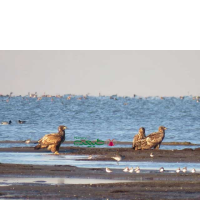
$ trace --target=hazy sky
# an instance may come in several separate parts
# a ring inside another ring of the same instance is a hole
[[[191,95],[200,95],[200,86],[199,82],[200,72],[200,51],[0,51],[0,94],[7,94],[12,92],[16,95],[26,95],[28,92],[42,94],[46,91],[46,94],[88,94],[97,96],[99,92],[103,95],[108,95],[117,94],[122,96],[126,95],[131,96],[135,94],[143,96],[168,96]]]

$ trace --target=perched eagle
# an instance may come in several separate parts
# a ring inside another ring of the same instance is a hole
[[[136,142],[135,147],[136,150],[141,149],[141,150],[145,150],[153,148],[155,149],[159,149],[162,142],[165,136],[165,131],[167,128],[163,126],[160,126],[158,130],[158,132],[155,132],[150,134],[144,139],[138,140],[138,142]]]
[[[65,140],[65,129],[67,129],[67,127],[65,126],[59,126],[58,129],[58,133],[56,133],[48,134],[43,137],[37,142],[39,144],[33,149],[39,150],[37,149],[46,148],[55,154],[59,154],[59,151],[58,153],[61,143],[63,143]]]
[[[138,148],[136,145],[137,142],[142,139],[146,138],[145,132],[145,128],[141,127],[139,130],[138,134],[135,135],[133,139],[133,144],[132,145],[133,149],[137,150]]]

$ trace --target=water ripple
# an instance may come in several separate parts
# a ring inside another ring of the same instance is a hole
[[[169,128],[166,132],[165,142],[169,142],[173,141],[182,142],[186,141],[194,143],[199,143],[199,135],[200,127],[199,123],[200,115],[200,104],[193,100],[192,97],[187,97],[183,100],[173,97],[162,100],[158,98],[150,98],[144,99],[126,97],[128,98],[117,97],[117,101],[108,97],[89,97],[86,99],[78,100],[78,96],[71,97],[71,100],[67,100],[67,95],[62,98],[53,97],[53,101],[49,98],[44,98],[39,101],[35,98],[11,97],[8,103],[5,97],[0,97],[0,121],[7,121],[12,120],[12,125],[6,126],[0,125],[0,140],[25,140],[29,138],[32,140],[37,140],[47,133],[56,132],[59,125],[63,124],[69,127],[66,133],[66,140],[74,140],[74,136],[87,137],[90,141],[99,138],[103,140],[112,139],[123,141],[132,141],[133,136],[136,134],[141,126],[145,127],[147,134],[157,131],[158,128],[161,124]],[[27,124],[18,124],[17,120],[27,120]]]

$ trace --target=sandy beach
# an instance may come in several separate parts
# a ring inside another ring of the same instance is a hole
[[[131,173],[126,173],[119,169],[112,169],[113,173],[106,173],[105,168],[82,168],[66,165],[55,165],[51,166],[43,165],[37,165],[7,164],[0,163],[0,176],[1,180],[0,195],[0,199],[181,199],[200,199],[200,173],[192,173],[189,171],[185,173],[182,172],[178,174],[167,170],[163,173],[160,173],[159,170],[145,170],[141,169],[141,173],[137,174],[135,172]],[[91,160],[113,161],[112,156],[118,154],[123,156],[123,161],[147,161],[162,162],[191,162],[200,163],[200,149],[168,150],[157,150],[135,151],[130,148],[90,148],[68,147],[62,147],[60,150],[60,155],[97,155]],[[37,153],[48,152],[45,150],[36,151],[32,148],[27,147],[21,148],[1,148],[0,152],[39,152]],[[7,180],[17,178],[20,180],[22,178],[30,179],[30,183],[10,184],[6,184]],[[97,184],[93,183],[92,179],[111,180],[115,181],[118,180],[128,181],[129,182],[111,183],[101,183]],[[64,184],[65,178],[76,179],[76,178],[80,179],[80,184]],[[47,180],[49,177],[59,181],[55,184],[49,184]],[[84,184],[84,180],[91,180],[91,184]],[[155,153],[153,159],[149,156],[151,152]],[[34,181],[34,178],[39,178],[39,181]]]

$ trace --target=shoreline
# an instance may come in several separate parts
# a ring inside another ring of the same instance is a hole
[[[60,155],[97,155],[97,157],[95,157],[91,160],[106,161],[112,161],[114,160],[110,157],[117,155],[118,154],[122,156],[123,156],[123,161],[144,161],[149,162],[147,161],[162,162],[189,162],[200,163],[200,148],[193,149],[189,148],[188,148],[181,150],[145,150],[141,151],[141,150],[136,151],[131,148],[98,148],[76,147],[61,147],[60,150]],[[51,152],[45,149],[36,150],[35,151],[33,147],[14,147],[10,148],[0,148],[0,153],[7,152],[20,153],[51,153]],[[150,156],[151,151],[152,152],[154,153],[154,157],[152,159]]]
[[[26,199],[99,199],[147,199],[151,200],[160,199],[178,199],[182,200],[187,199],[195,200],[200,199],[200,173],[182,172],[178,174],[174,172],[166,171],[162,174],[157,170],[147,170],[141,169],[141,173],[137,174],[135,172],[131,173],[126,173],[121,170],[123,169],[112,169],[113,173],[106,173],[105,168],[81,168],[68,165],[42,165],[20,164],[6,164],[0,163],[0,177],[3,182],[0,183],[0,199],[19,199],[17,198]],[[123,161],[142,161],[149,162],[153,160],[149,156],[152,151],[154,154],[153,162],[168,162],[195,162],[200,163],[200,149],[190,150],[192,149],[178,150],[155,150],[135,151],[130,148],[89,148],[67,147],[60,147],[60,155],[100,155],[96,158],[89,161],[101,160],[102,162],[106,160],[113,161],[112,156],[118,154],[124,156]],[[74,179],[75,178],[82,179],[123,180],[130,181],[132,182],[112,183],[101,183],[95,184],[91,182],[90,184],[69,184],[61,182],[53,185],[45,183],[45,178],[60,178],[63,180],[66,178]],[[50,151],[42,150],[36,151],[31,147],[21,148],[0,148],[0,153],[9,152],[24,152],[28,153],[35,152],[41,153]],[[6,183],[6,178],[17,178],[19,181],[23,178],[28,179],[38,177],[40,181],[30,182],[32,183],[10,184]]]
[[[162,142],[163,147],[164,146],[166,145],[169,146],[167,145],[174,146],[200,146],[200,144],[195,144],[190,142],[184,141],[186,142],[175,142],[171,141],[173,142]],[[8,140],[2,140],[1,139],[0,144],[2,143],[3,144],[23,144],[26,142],[21,140],[16,141]],[[132,145],[132,142],[124,141],[117,141],[117,144],[120,145]],[[74,144],[75,141],[65,141],[61,144]],[[29,144],[34,144],[38,142],[35,140],[31,140]],[[90,141],[93,143],[97,141],[95,140]]]
[[[0,183],[0,199],[12,198],[15,199],[48,199],[105,199],[148,199],[152,200],[159,199],[178,199],[182,200],[186,199],[197,200],[200,196],[200,190],[199,186],[200,182],[200,174],[184,173],[176,174],[178,173],[170,173],[166,172],[162,173],[155,171],[151,171],[147,173],[142,169],[140,174],[132,173],[126,173],[121,170],[113,170],[113,173],[106,173],[104,168],[97,169],[91,168],[92,169],[85,168],[81,168],[63,165],[45,166],[47,165],[23,165],[19,164],[15,165],[11,164],[0,164],[0,178],[4,181]],[[125,180],[129,182],[115,183],[102,183],[96,184],[91,181],[89,184],[70,184],[64,183],[65,178],[76,179],[81,181],[81,179],[90,180],[94,179],[111,180]],[[15,178],[20,182],[21,179],[39,178],[38,181],[27,183],[11,184],[7,184],[8,178]],[[58,178],[58,182],[53,185],[46,183],[48,178],[54,179]]]

